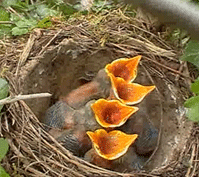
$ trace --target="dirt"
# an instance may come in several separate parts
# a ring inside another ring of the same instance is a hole
[[[92,53],[85,48],[79,45],[71,39],[64,39],[60,44],[50,47],[43,55],[43,57],[30,60],[28,62],[22,69],[21,76],[24,80],[23,87],[23,94],[41,93],[48,92],[53,94],[52,98],[41,98],[28,101],[26,102],[38,118],[42,121],[45,111],[62,96],[67,94],[74,89],[93,78],[99,70],[112,61],[125,56],[119,55],[109,48],[103,48]],[[145,62],[141,62],[138,69],[138,76],[134,82],[144,85],[156,85],[156,90],[149,94],[139,106],[148,114],[151,121],[160,132],[161,137],[157,146],[157,150],[145,167],[151,171],[166,165],[177,159],[180,153],[185,147],[188,138],[189,138],[192,127],[192,123],[185,118],[185,110],[183,107],[183,100],[182,93],[179,87],[165,77],[160,76],[156,73],[149,70]]]

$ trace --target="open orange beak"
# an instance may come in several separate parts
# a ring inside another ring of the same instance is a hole
[[[112,131],[108,133],[103,129],[99,129],[94,132],[92,132],[88,131],[87,133],[93,143],[93,145],[98,155],[108,160],[113,160],[118,158],[126,153],[130,145],[135,141],[138,136],[137,134],[129,135],[117,130]]]
[[[141,58],[141,56],[139,55],[135,57],[129,59],[125,58],[118,59],[114,61],[110,64],[107,64],[105,68],[107,73],[111,73],[112,74],[116,77],[120,77],[124,79],[127,82],[131,82],[136,78],[137,74],[137,67],[139,62]]]
[[[129,117],[139,109],[137,107],[133,107],[127,106],[121,103],[117,100],[112,100],[108,101],[104,99],[98,99],[91,107],[92,109],[95,114],[96,121],[103,127],[118,127],[124,124]]]
[[[145,96],[153,90],[155,89],[155,86],[144,86],[134,83],[130,83],[126,82],[123,78],[118,78],[113,75],[113,74],[110,73],[108,74],[111,80],[112,86],[113,91],[116,98],[120,100],[121,102],[125,104],[130,105],[136,104],[142,101]]]

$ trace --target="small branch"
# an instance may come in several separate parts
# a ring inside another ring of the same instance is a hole
[[[46,49],[57,36],[61,33],[62,29],[60,29],[52,38],[42,49],[39,53],[38,56],[40,56]]]
[[[34,1],[32,0],[30,0],[32,6],[34,3]]]
[[[192,164],[193,166],[193,162],[195,155],[196,147],[195,143],[192,147],[192,151],[191,158],[189,162],[190,162],[190,167],[188,169],[185,177],[189,177],[190,175],[191,169],[193,168]]]
[[[51,97],[52,95],[53,94],[45,93],[40,93],[36,94],[23,95],[19,95],[13,96],[0,100],[0,105],[9,104],[20,100],[24,100],[36,98]]]
[[[0,21],[0,24],[16,24],[14,22],[8,21]]]
[[[147,57],[142,56],[144,57],[143,58],[156,64],[172,72],[182,76],[185,78],[187,78],[191,80],[192,81],[194,81],[192,78],[178,71],[167,66],[162,64]]]
[[[18,13],[11,7],[10,6],[6,9],[9,11],[12,13],[13,13],[18,16],[22,19],[22,16]]]
[[[180,61],[180,66],[178,72],[182,73],[186,63],[185,61]],[[180,76],[181,75],[177,74],[175,80],[177,82],[179,80]]]
[[[36,37],[34,34],[30,34],[30,36],[27,43],[26,44],[23,50],[23,52],[20,56],[20,57],[16,71],[16,75],[18,75],[20,67],[25,64],[26,61],[30,53],[35,41]]]

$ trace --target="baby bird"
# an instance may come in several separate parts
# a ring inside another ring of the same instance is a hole
[[[83,126],[81,125],[79,125],[74,128],[75,129],[66,130],[62,131],[59,137],[56,138],[57,141],[61,143],[63,147],[64,147],[68,150],[73,153],[73,155],[81,157],[92,147],[92,144],[90,140],[86,134],[86,132]]]
[[[43,122],[45,126],[45,130],[48,131],[53,128],[58,129],[69,129],[73,127],[75,122],[74,121],[73,116],[75,112],[76,111],[72,108],[66,103],[62,101],[58,101],[47,110],[44,118]]]
[[[108,159],[103,158],[97,154],[98,153],[94,150],[96,149],[91,148],[93,149],[91,149],[88,151],[86,153],[84,157],[84,161],[85,160],[93,164],[103,168],[109,169],[113,169],[112,161],[110,160],[106,160]]]
[[[139,156],[135,151],[133,147],[131,146],[125,154],[117,159],[113,160],[108,160],[98,155],[94,148],[93,148],[86,152],[84,159],[85,160],[100,167],[108,169],[113,170],[120,172],[129,171],[127,172],[136,171],[134,170],[139,171],[143,167],[148,158],[143,156]]]
[[[59,142],[67,149],[75,155],[80,157],[84,155],[86,151],[88,151],[91,147],[91,142],[89,138],[85,132],[89,130],[94,131],[100,128],[101,127],[97,122],[95,119],[95,116],[91,108],[91,105],[97,100],[92,100],[85,104],[87,105],[78,110],[75,110],[72,108],[66,103],[62,101],[59,101],[52,106],[47,110],[46,115],[44,121],[46,131],[47,131]]]
[[[126,124],[121,127],[121,130],[125,131],[126,133],[130,133],[130,134],[134,133],[138,134],[138,137],[134,144],[135,150],[139,155],[147,155],[151,153],[156,147],[158,138],[158,130],[152,123],[149,119],[148,116],[145,111],[142,110],[144,109],[140,109],[137,113],[131,116],[126,123]]]
[[[135,145],[136,152],[140,155],[146,155],[152,153],[155,149],[157,145],[158,135],[158,131],[151,122],[148,118],[144,118],[143,124],[143,128],[142,132],[140,132],[139,138],[137,140],[134,145]]]
[[[66,96],[60,98],[61,100],[65,102],[71,107],[75,109],[79,109],[83,106],[89,101],[93,99],[106,98],[109,96],[110,88],[111,90],[111,85],[110,80],[105,70],[106,69],[101,69],[96,76],[92,81],[87,83],[72,91]]]
[[[84,159],[96,165],[106,168],[110,169],[114,169],[117,164],[115,159],[121,158],[121,156],[126,156],[123,154],[126,154],[128,150],[130,145],[136,140],[137,136],[137,134],[127,134],[123,132],[116,130],[111,131],[107,132],[107,131],[103,129],[99,129],[94,132],[88,131],[87,133],[93,144],[93,149],[89,150],[85,155]]]
[[[138,155],[135,151],[134,147],[132,145],[128,150],[126,154],[125,154],[121,157],[117,159],[112,162],[112,168],[117,171],[122,172],[127,171],[129,172],[134,171],[138,171],[142,169],[144,165],[148,158],[141,155]]]

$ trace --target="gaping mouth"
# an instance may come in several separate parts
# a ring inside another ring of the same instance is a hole
[[[88,131],[87,133],[93,143],[95,149],[99,156],[100,156],[108,160],[113,160],[118,158],[126,153],[130,145],[135,141],[138,136],[137,134],[131,134],[133,135],[126,134],[120,131],[116,130],[112,131],[108,133],[103,129],[99,129],[94,132],[92,132]]]
[[[107,73],[111,73],[112,74],[116,77],[118,77],[122,78],[127,82],[131,82],[136,78],[137,74],[137,67],[139,62],[141,58],[141,56],[139,55],[137,56],[129,59],[125,58],[122,58],[114,61],[110,64],[107,64],[105,68]]]
[[[95,115],[95,117],[97,121],[101,126],[106,127],[118,127],[124,124],[129,117],[139,109],[137,107],[133,107],[127,106],[123,104],[116,100],[112,100],[108,101],[104,99],[99,99],[91,106]]]
[[[125,104],[130,105],[136,104],[142,101],[146,95],[152,91],[154,88],[155,90],[155,86],[143,86],[139,84],[134,83],[130,83],[126,82],[123,78],[115,77],[113,74],[109,73],[108,74],[111,80],[112,86],[113,91],[116,98],[120,100],[121,102]]]

